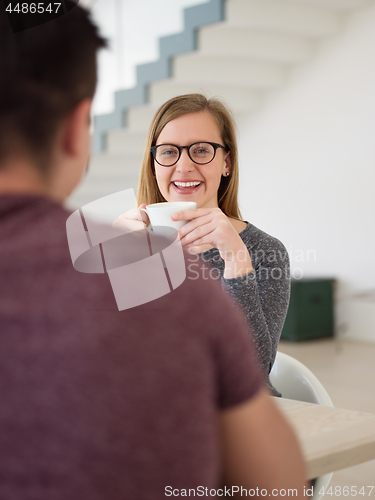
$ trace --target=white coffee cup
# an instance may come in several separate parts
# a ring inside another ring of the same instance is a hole
[[[188,222],[187,220],[173,221],[171,218],[172,215],[181,211],[186,210],[196,209],[196,202],[161,202],[163,203],[158,203],[147,205],[146,208],[141,208],[148,216],[152,227],[164,226],[171,227],[176,230],[180,229],[182,226]]]

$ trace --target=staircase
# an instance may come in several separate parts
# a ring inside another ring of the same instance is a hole
[[[209,96],[218,96],[226,102],[237,117],[244,113],[253,113],[260,109],[270,92],[288,84],[293,69],[312,60],[316,49],[326,40],[339,36],[344,29],[346,20],[357,10],[369,5],[375,0],[211,0],[204,4],[184,9],[184,30],[181,34],[160,38],[160,56],[158,61],[137,66],[137,87],[116,92],[114,113],[96,117],[93,150],[89,171],[85,183],[68,199],[67,206],[77,208],[87,203],[120,190],[132,188],[136,191],[147,131],[154,113],[160,105],[172,96],[199,91]]]

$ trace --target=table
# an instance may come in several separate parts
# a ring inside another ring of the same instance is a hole
[[[279,408],[289,421],[299,437],[303,453],[306,461],[309,479],[370,460],[375,459],[375,415],[366,413],[313,404],[281,398],[274,398]]]

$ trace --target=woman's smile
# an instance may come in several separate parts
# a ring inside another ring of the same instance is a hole
[[[200,188],[202,188],[204,183],[200,180],[180,179],[179,180],[175,180],[171,182],[171,188],[178,194],[185,195],[183,196],[196,194]]]
[[[216,149],[213,160],[200,164],[192,160],[185,146],[197,144],[214,143],[222,144],[222,138],[217,123],[211,114],[207,110],[183,115],[168,122],[159,135],[156,145],[167,145],[184,146],[177,162],[171,166],[163,166],[154,161],[155,173],[159,189],[166,201],[193,201],[197,203],[197,208],[211,208],[218,207],[217,195],[221,180],[226,169],[230,167],[229,157],[223,148]],[[201,151],[196,151],[198,162]]]

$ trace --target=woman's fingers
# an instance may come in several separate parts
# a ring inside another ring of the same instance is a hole
[[[179,234],[181,241],[183,245],[194,245],[197,240],[202,240],[214,231],[217,227],[213,220],[207,220],[205,224],[203,220],[199,225],[194,224],[195,220],[189,223],[179,229]],[[210,243],[213,241],[205,241],[205,243]]]
[[[172,220],[176,221],[185,220],[192,220],[202,216],[207,215],[213,212],[214,211],[221,210],[219,209],[209,209],[204,208],[200,209],[196,209],[184,210],[176,213],[171,216]]]
[[[142,210],[139,209],[144,208],[145,208],[147,204],[141,204],[139,208],[134,208],[121,215],[120,217],[126,217],[127,219],[134,220],[138,220],[142,221],[145,223],[149,222],[148,221],[148,217],[146,213]]]
[[[205,209],[187,210],[177,213],[173,218],[176,220],[190,220],[183,227],[179,229],[179,234],[182,245],[186,248],[195,253],[199,253],[205,250],[201,249],[209,245],[218,249],[222,257],[225,256],[233,259],[238,250],[243,248],[243,242],[227,217],[219,208]]]
[[[127,231],[138,231],[144,229],[145,225],[143,221],[139,220],[129,219],[123,214],[113,223],[113,227],[123,230]]]
[[[147,204],[141,204],[139,208],[136,208],[134,208],[119,216],[117,220],[113,224],[114,227],[131,231],[137,231],[143,229],[148,222],[148,217],[146,213],[139,209],[144,208]]]
[[[213,248],[214,247],[210,244],[205,244],[201,245],[198,245],[190,247],[187,247],[187,251],[193,255],[198,254]]]
[[[139,209],[143,208],[144,209],[147,205],[146,203],[142,203],[139,207],[138,209],[133,209],[134,211],[138,210],[138,212],[141,216],[141,220],[146,224],[148,224],[149,220],[148,216],[146,212],[142,210]]]
[[[181,239],[194,231],[196,236],[198,234],[202,231],[198,228],[203,228],[204,226],[208,224],[212,221],[212,217],[209,215],[205,216],[202,216],[198,218],[193,220],[189,220],[186,224],[179,229],[179,234]]]
[[[187,210],[174,215],[181,215],[182,213],[181,220],[185,217],[194,216],[194,218],[190,220],[179,230],[180,238],[191,244],[196,240],[214,232],[216,229],[225,227],[231,224],[230,223],[224,213],[218,208],[212,209],[205,209]]]

